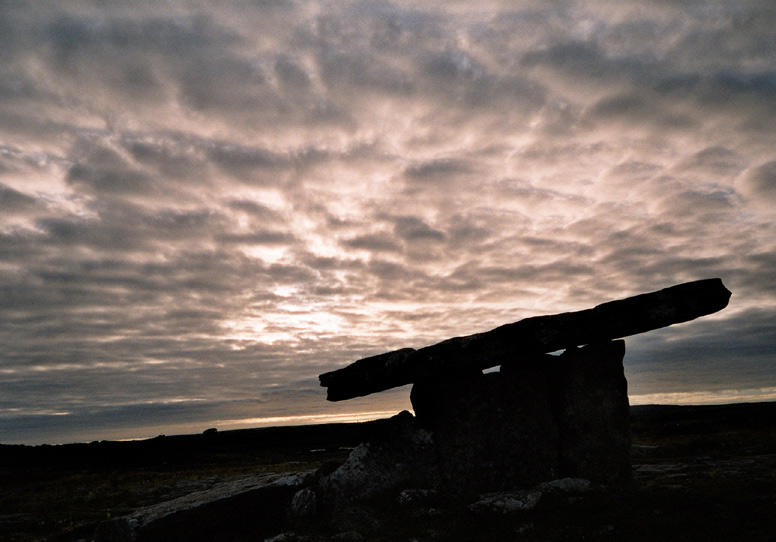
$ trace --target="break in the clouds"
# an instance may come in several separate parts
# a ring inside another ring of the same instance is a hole
[[[327,404],[315,376],[361,357],[480,331],[527,316],[572,310],[690,280],[719,276],[734,294],[730,306],[717,316],[628,340],[626,363],[632,402],[742,400],[776,396],[776,43],[776,7],[768,0],[722,3],[635,0],[626,2],[443,2],[224,2],[211,6],[196,2],[5,2],[0,16],[0,441],[31,443],[129,437],[253,424],[335,419],[345,414],[370,415],[408,407],[406,389],[340,404]]]

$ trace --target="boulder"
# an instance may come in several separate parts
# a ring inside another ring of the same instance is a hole
[[[8,514],[0,515],[0,534],[9,534],[23,532],[32,532],[38,530],[42,523],[38,518],[28,513],[17,513],[15,514]]]
[[[433,442],[428,431],[419,427],[414,417],[409,412],[405,411],[390,419],[383,434],[369,442],[361,444],[351,452],[345,463],[332,472],[320,478],[317,484],[319,511],[333,528],[343,532],[352,530],[368,533],[380,527],[375,518],[374,506],[380,506],[380,502],[395,502],[396,496],[406,487],[430,486],[436,476],[436,468],[434,464]]]
[[[589,480],[581,478],[563,478],[543,483],[534,488],[536,490],[546,494],[582,493],[587,493],[594,487]]]
[[[196,492],[173,500],[142,508],[128,515],[103,522],[98,526],[95,536],[95,542],[146,542],[176,540],[202,541],[233,540],[248,537],[259,539],[282,530],[285,526],[286,508],[294,494],[308,482],[311,472],[283,475],[259,475],[221,483],[208,490]]]
[[[319,489],[326,503],[365,501],[388,491],[408,486],[412,487],[431,483],[435,470],[433,464],[433,443],[430,433],[419,426],[411,413],[404,411],[390,419],[384,434],[366,443],[362,443],[351,452],[345,463],[319,481]]]
[[[502,515],[525,511],[533,509],[539,502],[542,496],[542,492],[527,490],[520,490],[511,492],[499,492],[481,495],[477,501],[469,506],[469,509],[477,515],[485,516]]]
[[[361,542],[365,540],[364,536],[357,531],[344,531],[346,532],[341,532],[331,537],[330,542]]]
[[[299,491],[292,497],[289,510],[289,515],[292,523],[302,525],[313,522],[317,516],[317,495],[312,488],[307,487]]]

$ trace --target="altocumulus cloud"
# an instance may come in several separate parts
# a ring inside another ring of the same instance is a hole
[[[632,1],[612,3],[444,2],[224,2],[208,10],[196,2],[71,3],[65,2],[7,3],[0,12],[0,396],[0,441],[29,443],[131,437],[252,424],[328,419],[352,413],[382,413],[408,407],[406,390],[334,405],[326,404],[315,375],[367,355],[483,330],[531,315],[586,308],[596,303],[699,278],[720,276],[734,293],[729,309],[703,321],[631,339],[626,364],[633,400],[705,401],[774,398],[776,311],[776,53],[773,38],[776,6],[766,0],[726,4]]]

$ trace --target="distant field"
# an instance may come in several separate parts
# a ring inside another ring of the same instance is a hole
[[[342,462],[351,449],[380,430],[384,421],[360,423],[268,428],[197,435],[160,437],[142,441],[43,446],[0,446],[0,540],[17,541],[90,539],[99,521],[194,491],[205,489],[221,480],[255,473],[297,471],[317,468],[327,462]],[[617,533],[629,533],[623,540],[773,540],[776,522],[776,402],[698,407],[648,406],[632,407],[634,486],[625,499],[593,505],[567,514],[565,520],[535,517],[536,528],[546,539],[561,540],[577,520],[587,522],[594,518],[618,527]]]

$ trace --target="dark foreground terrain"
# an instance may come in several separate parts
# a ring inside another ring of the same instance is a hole
[[[500,515],[475,514],[465,509],[451,509],[419,515],[413,510],[387,504],[385,528],[369,540],[544,540],[703,541],[713,540],[768,541],[776,540],[776,402],[698,407],[650,406],[632,407],[633,485],[625,490],[598,488],[583,494],[565,494],[543,499],[535,509]],[[92,540],[98,523],[143,507],[213,487],[216,483],[260,473],[307,471],[344,460],[351,449],[381,430],[382,422],[259,429],[165,437],[133,442],[107,442],[54,446],[0,446],[0,541],[60,540]]]

